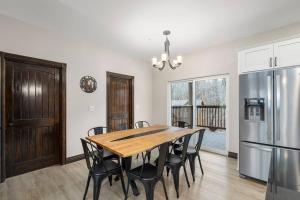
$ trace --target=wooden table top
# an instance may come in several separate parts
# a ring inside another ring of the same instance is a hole
[[[199,129],[188,129],[175,127],[171,127],[164,125],[156,125],[148,127],[135,129],[131,129],[113,132],[87,137],[87,139],[96,144],[101,146],[105,149],[114,153],[122,157],[127,157],[132,156],[138,153],[145,152],[145,151],[153,148],[166,142],[170,142],[175,140],[185,135],[191,134],[197,131]]]

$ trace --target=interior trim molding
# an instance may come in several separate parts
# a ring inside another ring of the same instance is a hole
[[[238,158],[238,153],[232,152],[228,152],[228,157],[236,159]]]
[[[80,154],[78,155],[77,155],[69,157],[66,158],[66,164],[67,164],[78,161],[84,159],[84,154]]]

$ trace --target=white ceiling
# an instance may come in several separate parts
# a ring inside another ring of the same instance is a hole
[[[153,55],[158,55],[162,52],[164,38],[162,35],[162,30],[169,29],[172,33],[170,38],[171,44],[171,51],[180,54],[188,53],[206,47],[263,32],[300,21],[300,0],[150,0],[31,0],[0,0],[0,14],[15,18],[31,24],[39,26],[59,33],[92,41],[102,46],[127,52],[140,58],[149,60]]]

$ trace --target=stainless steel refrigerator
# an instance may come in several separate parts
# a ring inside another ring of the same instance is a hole
[[[287,68],[244,74],[240,75],[239,104],[239,125],[240,141],[239,168],[240,174],[250,177],[268,182],[268,186],[266,199],[282,200],[281,199],[300,200],[300,67]]]

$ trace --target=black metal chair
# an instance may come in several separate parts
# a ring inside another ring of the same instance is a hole
[[[183,128],[192,128],[192,126],[188,123],[184,121],[176,121],[171,125],[173,126]]]
[[[135,122],[135,128],[140,128],[149,127],[150,125],[150,123],[146,121],[139,121]]]
[[[103,134],[110,132],[110,129],[108,127],[100,126],[99,127],[95,127],[88,130],[87,135],[88,133],[88,136]],[[103,150],[103,158],[104,160],[113,159],[118,159],[118,156],[117,155],[112,153],[112,152],[105,150]],[[110,186],[112,186],[112,178],[110,175],[109,178]],[[102,147],[97,145],[98,150],[99,149],[103,149]]]
[[[172,126],[182,128],[192,128],[192,126],[188,123],[184,121],[175,121],[172,125]],[[172,143],[172,145],[174,149],[182,147],[183,144],[181,143],[183,142],[181,138],[175,142]]]
[[[127,188],[125,196],[125,200],[128,198],[129,184],[130,181],[137,180],[141,181],[144,187],[146,194],[146,199],[149,200],[153,200],[154,196],[154,192],[155,186],[158,181],[162,182],[166,199],[168,200],[168,197],[164,180],[163,173],[165,163],[168,152],[169,144],[167,143],[163,143],[165,144],[160,145],[159,152],[159,156],[157,161],[157,165],[155,166],[149,163],[145,163],[146,156],[143,156],[143,165],[140,166],[136,168],[132,169],[127,172],[128,182]]]
[[[96,127],[89,129],[87,135],[88,133],[88,136],[96,135],[110,132],[110,129],[108,127],[100,126],[101,127]]]
[[[178,199],[179,197],[179,173],[182,166],[184,169],[185,176],[188,187],[190,187],[190,183],[189,182],[185,165],[186,159],[186,154],[191,135],[187,135],[183,137],[178,139],[183,139],[183,148],[182,153],[181,155],[177,155],[173,153],[172,153],[174,149],[172,148],[175,146],[172,146],[171,150],[168,155],[167,158],[166,162],[167,172],[167,177],[169,174],[170,169],[173,176],[174,183],[177,196]]]
[[[98,149],[95,145],[90,142],[86,140],[81,138],[81,141],[83,148],[87,166],[89,171],[88,177],[85,190],[83,199],[87,198],[86,197],[89,186],[90,180],[92,178],[94,182],[93,193],[93,200],[98,200],[99,198],[101,188],[101,184],[103,180],[107,177],[111,177],[112,175],[116,175],[120,177],[124,194],[125,194],[125,187],[122,170],[119,159],[117,159],[117,163],[111,160],[104,160],[103,157],[103,149]]]
[[[198,134],[198,139],[196,144],[195,147],[188,146],[186,156],[187,159],[189,160],[191,172],[192,173],[193,181],[195,181],[195,160],[197,156],[198,158],[200,167],[202,174],[204,174],[202,166],[199,152],[201,147],[202,142],[205,131],[205,129],[201,129],[194,133],[195,134],[199,133]],[[182,154],[182,148],[180,149],[174,149],[175,154],[180,155]]]
[[[87,133],[88,135],[89,136],[103,134],[107,133],[111,130],[109,128],[100,126],[101,127],[96,127],[89,129]],[[108,159],[115,158],[119,157],[117,155],[112,153],[112,152],[104,150],[103,155],[104,159]],[[101,149],[103,148],[97,145],[98,148]]]
[[[135,128],[140,128],[149,127],[150,125],[150,123],[146,121],[139,121],[135,122]],[[151,158],[151,151],[147,151],[146,154],[148,158],[148,162],[150,162]],[[139,154],[137,154],[136,157],[137,160],[139,158]]]

